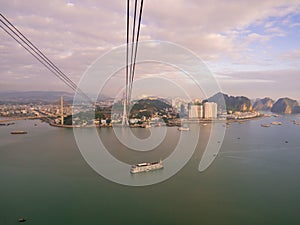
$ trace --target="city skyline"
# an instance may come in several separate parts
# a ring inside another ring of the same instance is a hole
[[[145,41],[154,39],[173,42],[191,50],[200,57],[212,72],[219,83],[222,92],[232,95],[242,95],[252,98],[262,98],[266,96],[276,99],[280,97],[289,97],[299,100],[300,96],[298,90],[300,66],[299,67],[300,51],[299,32],[300,5],[298,1],[265,1],[239,2],[217,1],[213,4],[209,2],[185,1],[166,1],[160,2],[153,0],[145,2],[142,23],[142,27],[140,40]],[[55,1],[49,2],[23,1],[1,1],[2,14],[9,19],[60,68],[76,83],[88,67],[97,58],[113,48],[125,44],[125,18],[126,8],[125,1],[87,1],[83,2],[75,1]],[[13,40],[5,34],[2,29],[0,49],[1,58],[0,67],[1,80],[0,87],[2,91],[9,90],[57,90],[70,91],[64,84],[51,74]],[[147,66],[142,69],[140,65],[137,69],[137,78],[164,76],[168,79],[173,78],[175,74],[180,79],[188,83],[179,72],[173,69],[160,67],[156,70],[148,71]],[[162,88],[154,78],[153,84],[158,84],[154,92],[159,96]],[[170,95],[176,96],[176,92],[171,90]],[[137,95],[147,94],[137,90]]]

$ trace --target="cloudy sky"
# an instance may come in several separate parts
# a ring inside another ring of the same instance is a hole
[[[252,98],[269,96],[273,98],[286,96],[300,100],[300,1],[270,0],[235,1],[227,0],[144,0],[144,5],[140,40],[159,40],[173,42],[192,51],[200,57],[212,72],[219,83],[223,92],[233,95],[245,95]],[[28,0],[1,0],[0,4],[1,12],[38,47],[63,71],[75,82],[79,81],[86,69],[99,57],[117,46],[123,45],[126,40],[126,0],[89,0],[81,1],[71,0],[67,1],[59,0],[46,1]],[[70,90],[65,85],[49,72],[1,29],[0,34],[0,91],[15,90]],[[151,71],[157,75],[172,73],[172,69],[168,71]],[[140,65],[136,74],[147,73],[144,66]]]

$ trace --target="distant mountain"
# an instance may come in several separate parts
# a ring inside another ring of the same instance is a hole
[[[253,109],[259,111],[267,111],[271,110],[272,107],[274,103],[274,102],[275,101],[270,98],[267,97],[262,99],[258,99],[254,102],[253,107]]]
[[[279,99],[278,99],[271,109],[272,112],[276,113],[287,114],[300,113],[300,108],[299,103],[295,100],[288,98],[281,98]]]
[[[24,91],[22,92],[0,92],[0,103],[20,103],[24,104],[37,103],[50,103],[59,102],[61,96],[63,96],[65,102],[72,102],[74,94],[73,93],[58,91]]]
[[[223,106],[225,101],[225,103],[227,111],[229,110],[234,111],[251,111],[252,109],[252,105],[250,99],[246,97],[242,96],[236,96],[238,97],[233,96],[229,96],[220,92],[209,98],[208,99],[209,102],[214,102],[218,104],[218,107]]]
[[[135,115],[144,116],[142,115],[148,116],[153,114],[157,112],[160,113],[166,112],[165,111],[166,108],[171,108],[173,107],[169,104],[163,99],[141,99],[137,101],[136,101],[133,106],[130,113],[133,115]]]

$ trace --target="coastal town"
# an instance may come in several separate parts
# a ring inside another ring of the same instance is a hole
[[[181,97],[167,98],[149,96],[145,98],[132,100],[130,107],[130,112],[128,118],[129,126],[144,128],[159,126],[181,126],[185,123],[198,123],[221,122],[229,123],[264,117],[272,116],[276,117],[278,113],[267,113],[274,109],[279,110],[279,114],[293,111],[297,112],[299,106],[293,100],[282,98],[275,102],[270,99],[259,99],[253,103],[248,98],[241,96],[236,97],[218,93],[207,99],[186,99]],[[8,122],[20,119],[40,119],[48,123],[53,126],[62,127],[110,127],[113,125],[121,125],[123,117],[123,101],[109,98],[96,101],[93,105],[82,104],[74,105],[69,96],[66,101],[63,96],[56,98],[56,101],[29,101],[25,102],[19,101],[1,102],[0,107],[0,124],[4,125]],[[262,127],[268,127],[271,125],[282,125],[278,123],[274,124],[262,124]],[[292,122],[297,125],[300,124],[299,120]],[[279,107],[286,104],[285,108]]]
[[[134,104],[140,107],[134,107],[129,118],[130,125],[134,127],[143,127],[169,125],[168,126],[176,125],[180,126],[182,121],[189,122],[207,122],[212,121],[239,120],[253,118],[261,116],[259,112],[253,110],[249,111],[242,110],[240,111],[226,111],[218,109],[218,104],[214,102],[206,102],[196,99],[190,102],[182,98],[174,98],[169,101],[159,98],[144,99],[144,104],[150,105],[149,109],[139,101],[135,101]],[[97,103],[94,107],[94,112],[84,105],[74,107],[70,102],[64,103],[62,96],[59,102],[55,103],[32,103],[28,104],[8,103],[0,105],[0,117],[5,118],[18,119],[27,118],[31,119],[38,118],[50,123],[50,125],[63,126],[71,126],[84,127],[94,125],[104,127],[110,126],[113,124],[120,124],[122,119],[122,115],[121,111],[112,111],[112,103],[110,100]],[[122,102],[118,102],[117,104],[122,104]],[[153,107],[156,103],[157,107]]]

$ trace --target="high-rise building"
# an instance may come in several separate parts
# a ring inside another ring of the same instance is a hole
[[[190,104],[189,107],[189,119],[199,119],[203,118],[203,109],[202,105],[198,104]]]
[[[217,118],[217,104],[214,102],[208,102],[204,103],[204,118],[207,119],[212,119]]]

